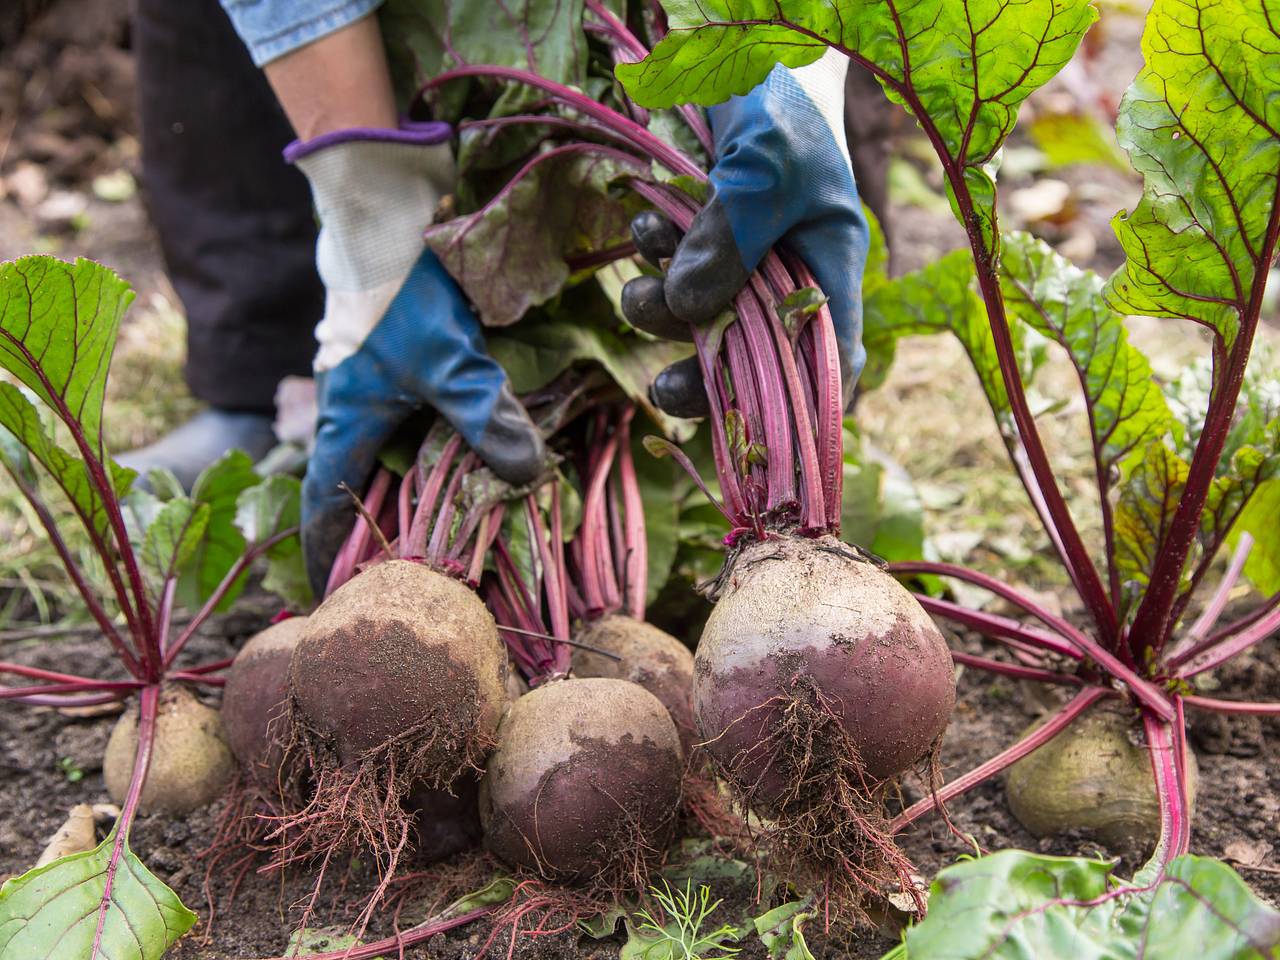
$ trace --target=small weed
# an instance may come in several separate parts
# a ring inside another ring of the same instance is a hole
[[[648,942],[634,955],[647,960],[725,960],[739,953],[740,948],[725,946],[725,941],[735,941],[741,936],[737,928],[727,923],[704,933],[703,928],[711,914],[720,906],[722,900],[710,901],[711,888],[703,883],[694,893],[691,879],[686,882],[684,889],[673,888],[664,879],[662,891],[655,887],[649,888],[669,920],[665,925],[661,923],[647,910],[640,910],[636,916],[639,921],[636,931],[639,939]]]
[[[58,762],[58,767],[66,778],[69,783],[77,783],[81,781],[85,774],[73,758],[69,756],[64,756]]]

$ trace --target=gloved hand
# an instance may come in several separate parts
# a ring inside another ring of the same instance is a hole
[[[455,284],[422,240],[440,197],[451,187],[454,175],[447,123],[408,124],[399,130],[348,130],[292,144],[285,155],[308,176],[321,224],[316,260],[326,289],[325,315],[316,330],[319,347],[315,363],[319,414],[316,438],[303,486],[302,535],[310,581],[319,596],[337,551],[350,529],[355,510],[343,484],[360,494],[372,471],[379,450],[412,410],[428,405],[446,418],[497,476],[516,485],[534,480],[544,466],[545,450],[541,436],[512,391],[503,369],[486,353],[478,321]]]
[[[829,302],[839,347],[846,406],[864,362],[860,289],[869,243],[868,229],[855,187],[844,130],[843,105],[848,59],[833,49],[813,64],[790,70],[779,64],[755,90],[707,110],[715,141],[715,162],[709,174],[711,198],[682,239],[668,220],[650,210],[634,218],[631,231],[639,251],[653,264],[670,257],[665,277],[636,277],[623,288],[623,311],[633,326],[669,339],[690,339],[688,325],[706,323],[727,307],[770,248],[780,241],[808,265]],[[696,357],[663,370],[650,388],[654,403],[675,416],[704,416],[708,406]]]

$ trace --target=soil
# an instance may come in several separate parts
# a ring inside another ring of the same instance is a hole
[[[311,893],[314,874],[296,867],[283,876],[240,871],[235,850],[211,871],[207,848],[227,807],[226,799],[184,818],[141,817],[133,830],[132,849],[202,920],[170,954],[172,960],[241,960],[282,955],[299,914],[297,904]],[[0,809],[16,812],[0,821],[0,877],[25,871],[75,803],[108,801],[101,773],[101,754],[115,717],[71,717],[52,710],[0,704]],[[1250,867],[1234,862],[1255,891],[1267,901],[1280,904],[1280,861],[1271,849],[1280,823],[1280,770],[1275,756],[1280,739],[1280,720],[1193,713],[1187,718],[1202,772],[1191,847],[1201,855],[1252,860]],[[960,678],[958,703],[940,758],[949,779],[1009,745],[1047,703],[1044,689],[966,669]],[[949,806],[953,825],[987,850],[1017,847],[1061,855],[1120,856],[1120,872],[1131,871],[1141,862],[1143,851],[1108,851],[1083,836],[1041,840],[1030,835],[1011,817],[1000,782],[993,780]],[[402,902],[403,924],[459,894],[482,886],[499,868],[473,852],[432,870]],[[115,666],[99,641],[70,639],[58,642],[0,644],[0,658],[56,669],[73,662],[81,672],[111,674]],[[1280,701],[1280,665],[1274,639],[1232,664],[1217,677],[1222,697]],[[934,816],[918,824],[902,839],[905,851],[923,876],[929,877],[973,848]],[[523,960],[617,956],[621,935],[597,941],[574,931],[551,937],[518,937],[513,955]],[[188,647],[193,662],[227,657],[268,616],[265,601],[243,612],[212,625]],[[355,864],[344,877],[334,868],[319,899],[313,927],[350,924],[370,881]],[[885,931],[863,929],[851,935],[828,936],[811,929],[808,943],[816,957],[877,958],[894,943]],[[491,921],[481,920],[406,951],[406,958],[476,958],[494,928]],[[713,894],[727,898],[719,915],[725,920],[765,909],[753,906],[754,877],[748,883],[713,881]],[[907,802],[922,796],[923,782],[910,778],[903,786]],[[493,957],[505,955],[510,937],[501,931],[489,948]],[[973,637],[952,637],[958,648],[978,653],[983,643]],[[391,933],[391,909],[375,918],[373,932]],[[753,936],[742,954],[748,960],[764,955]],[[351,913],[334,912],[336,903],[346,904]],[[216,703],[216,690],[201,695]]]

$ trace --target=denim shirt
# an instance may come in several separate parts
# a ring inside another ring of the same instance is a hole
[[[247,46],[256,65],[261,66],[364,17],[381,5],[384,0],[220,0],[240,36]]]

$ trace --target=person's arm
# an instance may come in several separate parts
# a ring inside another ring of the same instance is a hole
[[[395,129],[399,123],[380,30],[375,16],[367,15],[347,25],[265,64],[264,72],[299,140],[308,141],[319,136],[353,128]]]
[[[537,428],[512,392],[504,370],[487,354],[478,321],[466,300],[422,238],[442,197],[454,187],[452,131],[448,123],[399,123],[378,24],[365,0],[341,5],[334,15],[341,19],[364,5],[359,14],[339,23],[320,15],[328,0],[227,0],[227,9],[270,82],[299,137],[284,153],[308,177],[321,227],[317,245],[317,265],[326,289],[325,313],[315,331],[319,347],[315,362],[319,413],[316,438],[303,487],[303,540],[312,587],[322,592],[334,556],[350,529],[354,512],[347,489],[363,491],[383,445],[414,410],[428,405],[445,418],[498,477],[517,485],[533,481],[544,468],[545,448]]]

